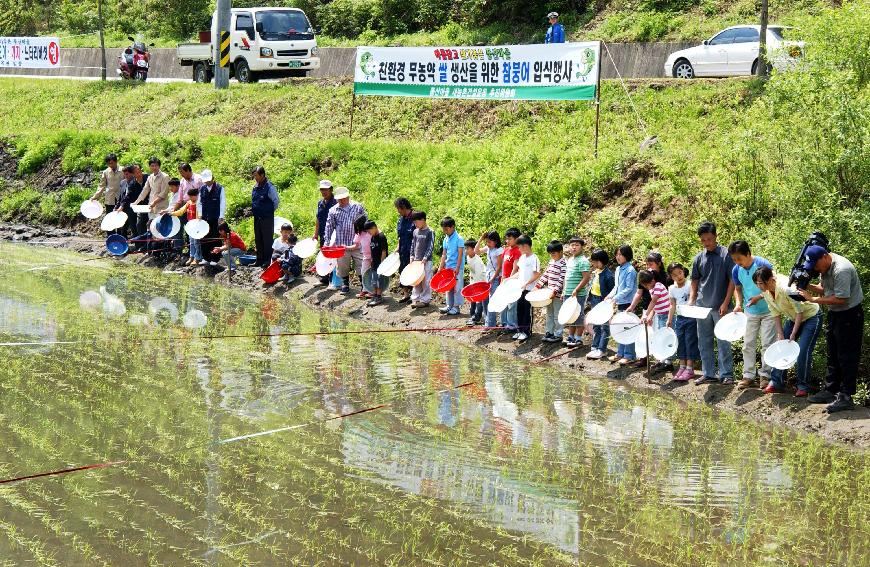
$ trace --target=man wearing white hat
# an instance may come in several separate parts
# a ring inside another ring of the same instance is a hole
[[[218,259],[211,251],[220,239],[218,233],[218,226],[224,222],[226,210],[226,198],[224,188],[216,182],[211,170],[205,168],[200,175],[203,184],[200,189],[200,194],[197,203],[198,214],[199,218],[206,221],[209,226],[209,231],[202,243],[213,245],[202,246],[204,259],[199,263],[204,264],[209,261],[215,264]]]
[[[335,193],[337,204],[329,210],[326,223],[323,242],[328,245],[341,246],[352,246],[355,234],[354,225],[358,218],[367,216],[366,210],[361,204],[351,201],[349,190],[345,187],[338,187]],[[349,293],[349,277],[352,258],[355,268],[360,276],[364,254],[358,249],[347,253],[338,261],[337,269],[338,275],[342,280],[341,292]]]

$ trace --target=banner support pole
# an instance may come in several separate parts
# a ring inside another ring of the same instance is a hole
[[[352,101],[350,115],[350,119],[349,136],[352,140],[353,132],[353,122],[355,107],[355,97],[356,99],[355,87],[351,87],[353,88],[352,95]]]
[[[597,65],[598,69],[597,76],[595,98],[595,102],[594,102],[596,109],[594,133],[594,158],[598,159],[599,130],[600,120],[600,96],[601,74],[601,60],[603,49],[603,42],[599,40],[599,51]]]

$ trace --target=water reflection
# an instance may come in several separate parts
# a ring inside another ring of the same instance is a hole
[[[359,420],[345,425],[342,433],[345,463],[375,474],[377,480],[412,493],[468,505],[478,514],[497,525],[521,533],[525,533],[572,553],[579,553],[579,536],[580,514],[574,501],[549,495],[539,487],[508,476],[500,469],[472,463],[473,456],[459,456],[450,447],[398,438]]]
[[[43,484],[39,490],[58,491],[38,501],[45,508],[77,498],[79,487],[103,481],[89,507],[113,510],[105,524],[128,540],[136,538],[130,517],[156,533],[167,528],[164,516],[185,529],[136,546],[164,549],[163,563],[280,564],[322,562],[321,551],[299,552],[322,532],[357,544],[376,523],[374,511],[356,528],[346,516],[345,489],[362,485],[354,499],[373,492],[379,502],[396,503],[394,489],[438,500],[438,520],[462,531],[465,515],[523,538],[487,533],[495,547],[525,545],[531,541],[572,555],[575,563],[600,564],[615,556],[630,564],[759,563],[764,557],[744,549],[746,561],[729,561],[703,552],[756,538],[763,521],[800,522],[805,542],[847,518],[827,510],[815,515],[805,508],[799,489],[817,481],[762,440],[765,430],[745,423],[736,438],[753,444],[750,452],[735,442],[721,443],[718,417],[706,417],[700,429],[670,402],[565,373],[533,368],[517,361],[469,350],[439,338],[395,335],[288,336],[296,333],[345,329],[349,323],[280,302],[177,279],[144,280],[139,272],[50,280],[0,280],[0,333],[37,340],[72,334],[83,342],[7,353],[3,412],[49,430],[41,436],[0,419],[0,467],[15,471],[57,461],[71,462],[114,454],[123,446],[156,447],[151,462],[113,475],[83,477],[82,484]],[[384,410],[250,442],[215,447],[216,440],[345,414],[384,403]],[[198,457],[164,465],[165,440],[203,443]],[[371,541],[394,548],[372,562],[382,564],[404,552],[400,531],[385,531]],[[102,556],[121,564],[126,557],[110,537],[93,535]],[[19,515],[10,521],[32,538],[47,540],[40,523]],[[48,451],[41,438],[54,438],[58,430],[85,454],[69,453],[69,446]],[[241,336],[230,340],[198,340],[194,331],[205,327],[209,334]],[[676,538],[698,555],[688,559],[667,546]],[[113,499],[113,487],[126,484],[140,496]],[[127,316],[113,321],[100,314],[110,304]],[[91,528],[66,525],[64,529],[88,539]],[[786,564],[802,555],[784,550],[774,558]],[[817,551],[819,565],[837,556],[826,547]],[[33,375],[64,388],[34,388]],[[352,563],[361,553],[355,548],[334,563]],[[167,340],[136,342],[135,337],[160,334]],[[180,560],[177,549],[190,549],[194,561]],[[126,321],[162,326],[144,330],[126,325]],[[11,556],[14,564],[30,560],[24,554]],[[421,500],[397,500],[414,509]],[[0,555],[7,551],[0,528]],[[781,546],[786,537],[767,536]],[[646,512],[646,523],[633,516]]]

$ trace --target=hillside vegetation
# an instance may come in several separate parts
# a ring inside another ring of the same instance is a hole
[[[712,218],[721,226],[721,241],[745,238],[783,270],[788,270],[805,237],[814,230],[826,231],[835,250],[853,259],[870,291],[870,200],[870,0],[861,0],[801,21],[808,40],[804,65],[794,73],[775,75],[767,85],[740,80],[681,83],[672,81],[630,85],[632,98],[646,127],[640,125],[619,83],[604,83],[599,158],[592,157],[593,108],[587,104],[462,102],[379,98],[358,99],[353,138],[349,139],[350,84],[300,81],[285,84],[237,85],[223,93],[201,84],[137,85],[11,80],[0,81],[0,134],[13,150],[27,189],[12,181],[0,196],[0,218],[69,223],[91,188],[68,187],[55,191],[40,191],[31,174],[45,171],[70,173],[100,166],[105,153],[117,150],[123,162],[144,162],[151,153],[161,157],[171,172],[179,161],[191,161],[196,169],[210,167],[230,190],[230,219],[249,237],[251,220],[246,218],[252,165],[263,163],[282,193],[279,214],[290,218],[305,232],[312,230],[317,179],[325,177],[348,187],[393,238],[395,196],[405,196],[435,219],[448,214],[454,216],[463,235],[476,237],[484,230],[517,226],[534,237],[539,252],[547,240],[577,233],[608,249],[629,241],[640,254],[655,246],[670,260],[689,261],[697,246],[694,230],[699,221]],[[639,144],[654,133],[659,143],[643,151]]]
[[[304,9],[315,27],[322,29],[321,45],[396,44],[400,45],[541,43],[547,26],[546,14],[553,9],[561,13],[570,40],[599,39],[611,41],[697,40],[709,37],[724,26],[758,21],[758,0],[291,0],[235,0],[233,6],[293,5]],[[126,0],[104,0],[104,11],[108,45],[117,47],[126,43],[127,35],[138,34],[163,48],[192,38],[198,30],[208,29],[214,0],[145,0],[133,3]],[[25,35],[55,33],[64,36],[63,46],[98,46],[97,0],[0,0],[0,35]],[[804,16],[818,14],[823,8],[840,4],[840,0],[793,0],[786,2],[770,2],[771,21],[794,25]]]

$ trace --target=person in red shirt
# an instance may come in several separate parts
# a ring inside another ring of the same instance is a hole
[[[518,228],[509,228],[505,233],[505,244],[502,265],[503,280],[512,276],[514,265],[522,255],[515,241],[521,234]],[[501,319],[503,329],[502,333],[518,333],[517,304],[513,303],[502,312]]]
[[[228,224],[224,222],[218,226],[218,233],[224,244],[220,247],[214,248],[213,254],[221,254],[231,273],[235,272],[236,269],[235,264],[236,258],[240,257],[247,251],[247,247],[239,235],[231,230]],[[217,265],[213,261],[212,265]]]

